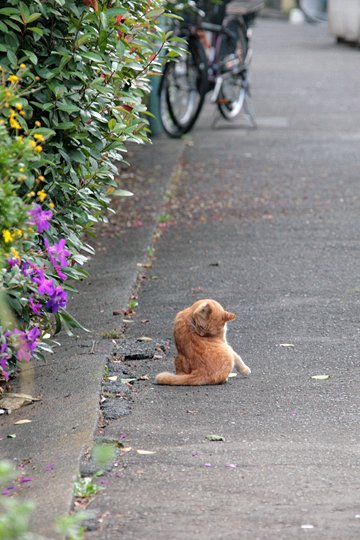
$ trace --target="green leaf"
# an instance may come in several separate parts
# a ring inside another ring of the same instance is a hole
[[[42,14],[38,12],[34,12],[36,13],[33,13],[27,18],[26,23],[28,24],[35,21],[35,20],[39,19],[42,15]]]
[[[111,118],[108,122],[108,126],[111,131],[115,126],[116,124],[116,120],[115,118]]]
[[[17,66],[17,58],[14,52],[10,50],[7,51],[7,56],[13,68]]]
[[[6,25],[11,27],[13,29],[18,32],[21,32],[21,28],[13,21],[9,19],[6,20]]]
[[[24,50],[23,51],[26,55],[29,60],[35,65],[37,65],[38,61],[38,60],[37,56],[31,51],[22,49]]]
[[[53,126],[57,129],[64,130],[69,130],[76,129],[76,124],[73,122],[68,121],[66,122],[62,122]]]
[[[133,193],[129,191],[122,189],[117,189],[111,194],[114,196],[129,197],[133,196]]]
[[[91,60],[95,62],[103,62],[104,60],[102,56],[98,53],[92,52],[81,52],[80,55],[84,58]]]
[[[125,53],[125,47],[124,43],[120,40],[118,40],[116,46],[116,51],[119,58],[123,57]]]
[[[73,104],[66,102],[68,103],[62,103],[58,104],[58,109],[62,111],[71,113],[76,112],[78,112],[80,109],[81,108]]]
[[[86,158],[83,152],[79,150],[75,149],[73,149],[68,152],[71,159],[72,160],[78,163],[85,164],[86,162]]]
[[[9,7],[5,7],[0,9],[0,14],[6,15],[9,16],[14,14],[18,14],[18,9]]]
[[[147,12],[147,17],[150,18],[157,18],[163,14],[164,12],[164,8],[156,8],[158,9],[151,10]]]
[[[41,28],[37,27],[28,27],[27,29],[34,33],[40,35],[38,36],[42,36],[44,35],[44,31]]]

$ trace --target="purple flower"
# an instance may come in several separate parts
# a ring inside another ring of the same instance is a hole
[[[60,241],[51,246],[45,237],[44,241],[49,257],[52,263],[55,268],[60,264],[61,267],[66,267],[68,264],[66,257],[70,256],[72,254],[65,248],[66,240],[61,238]]]
[[[9,374],[6,370],[7,367],[7,363],[10,357],[9,356],[6,351],[7,349],[7,343],[2,343],[0,347],[0,366],[2,370],[2,373],[6,381],[9,379]]]
[[[15,266],[19,265],[19,260],[15,259],[7,259],[7,263],[9,264],[10,268],[14,268]]]
[[[21,264],[20,268],[23,275],[26,277],[29,275],[29,263],[25,261],[24,260]]]
[[[37,269],[36,271],[31,278],[32,281],[38,285],[38,293],[41,295],[51,295],[53,294],[56,287],[56,285],[54,281],[45,277],[44,273],[41,269]]]
[[[60,287],[56,287],[50,296],[50,297],[46,304],[46,307],[52,311],[53,313],[58,312],[59,309],[65,307],[65,306],[67,302],[67,293]]]
[[[24,260],[21,264],[21,270],[22,274],[26,277],[30,276],[30,277],[33,282],[36,278],[40,278],[42,274],[43,276],[43,271],[38,267],[37,267],[35,263],[29,262]]]
[[[20,483],[27,483],[33,481],[33,478],[24,476],[25,477],[20,477],[18,481]]]
[[[33,204],[35,205],[27,212],[31,219],[30,221],[32,225],[36,226],[39,233],[43,233],[44,231],[49,229],[49,222],[54,214],[49,210],[42,210],[41,206],[37,204]]]
[[[61,280],[65,281],[67,279],[67,275],[66,275],[61,271],[61,267],[58,265],[54,265],[54,268],[58,276]]]
[[[41,315],[41,311],[40,310],[42,306],[42,304],[38,303],[35,302],[34,297],[32,294],[29,298],[29,306],[30,308],[34,314],[39,316]]]
[[[15,486],[7,486],[6,489],[1,492],[2,495],[10,495],[12,490],[16,489],[15,488]]]
[[[40,335],[40,331],[38,327],[33,327],[32,329],[26,332],[15,328],[12,334],[18,336],[18,347],[16,355],[18,360],[20,361],[24,360],[28,362],[31,358],[32,353],[38,345],[38,339]]]

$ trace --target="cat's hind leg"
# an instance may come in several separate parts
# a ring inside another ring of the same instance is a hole
[[[235,366],[237,371],[246,377],[250,375],[251,371],[251,369],[247,366],[239,355],[232,349],[233,357]]]
[[[179,354],[178,354],[175,359],[175,368],[176,374],[182,374],[190,372],[186,369],[186,363],[187,365],[186,359],[183,355]]]

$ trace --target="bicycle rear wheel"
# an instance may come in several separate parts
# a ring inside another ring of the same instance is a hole
[[[178,138],[191,130],[197,119],[201,111],[207,90],[207,61],[205,52],[203,47],[197,38],[191,36],[188,42],[188,50],[181,55],[177,61],[171,61],[166,64],[159,87],[159,101],[160,119],[165,132],[171,137]]]
[[[220,58],[221,70],[223,74],[223,80],[219,92],[217,103],[218,108],[221,114],[225,119],[230,120],[234,119],[241,111],[244,105],[248,90],[247,71],[247,66],[245,66],[246,57],[248,50],[248,42],[246,34],[246,27],[240,23],[239,19],[230,19],[225,25],[226,32],[223,36],[219,54]]]

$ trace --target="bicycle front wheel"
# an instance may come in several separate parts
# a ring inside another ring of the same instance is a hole
[[[228,120],[234,119],[241,111],[244,105],[248,88],[247,74],[248,68],[245,64],[248,47],[248,42],[246,34],[246,27],[240,23],[239,19],[230,19],[225,25],[225,33],[222,40],[220,48],[220,56],[221,68],[223,80],[220,89],[217,101],[217,105],[220,112],[223,117]]]
[[[190,37],[187,50],[175,61],[171,61],[166,64],[159,87],[159,101],[160,119],[163,126],[164,130],[169,136],[177,138],[190,131],[194,125],[201,111],[207,90],[207,61],[205,52],[203,46],[196,37]]]

